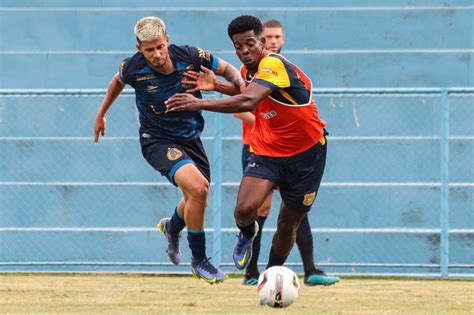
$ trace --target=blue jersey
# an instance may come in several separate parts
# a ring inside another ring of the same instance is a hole
[[[130,58],[126,58],[119,66],[119,78],[122,83],[131,85],[135,89],[136,99],[136,105],[139,112],[140,134],[147,133],[150,137],[174,140],[184,140],[198,137],[204,128],[204,120],[201,111],[191,112],[179,112],[165,113],[166,107],[164,102],[176,93],[183,93],[189,88],[182,85],[183,73],[187,70],[193,70],[199,72],[201,64],[202,65],[216,72],[219,58],[213,56],[208,52],[198,47],[168,45],[169,54],[174,66],[174,71],[169,74],[161,74],[150,67],[142,53],[138,52]],[[194,96],[202,98],[201,93],[197,91]]]

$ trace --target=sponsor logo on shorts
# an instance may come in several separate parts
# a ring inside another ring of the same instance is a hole
[[[167,157],[169,160],[173,161],[178,159],[184,154],[179,149],[175,148],[168,148]]]
[[[311,206],[315,199],[316,193],[317,192],[315,192],[307,194],[304,196],[303,205],[307,206]]]

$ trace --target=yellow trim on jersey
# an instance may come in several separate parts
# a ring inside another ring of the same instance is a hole
[[[287,99],[291,104],[295,105],[299,105],[294,98],[287,93],[287,92],[282,89],[279,90],[279,91],[281,95]]]
[[[284,64],[280,59],[271,56],[267,56],[261,60],[258,68],[257,79],[263,80],[273,84],[281,88],[286,88],[290,86],[290,80]]]
[[[320,144],[324,146],[326,143],[326,139],[324,135],[320,140],[319,139]]]

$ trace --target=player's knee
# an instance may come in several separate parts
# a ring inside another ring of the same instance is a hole
[[[257,210],[256,206],[251,204],[252,203],[244,202],[238,202],[234,212],[234,216],[238,224],[243,224],[247,223],[246,221],[252,219]]]
[[[288,236],[292,236],[295,238],[296,238],[297,226],[294,222],[288,222],[280,221],[282,222],[278,222],[278,228],[277,230],[278,232]]]
[[[204,202],[207,202],[207,198],[209,193],[209,184],[207,181],[203,181],[198,183],[194,184],[188,192],[189,196],[190,197],[196,200],[200,200]]]

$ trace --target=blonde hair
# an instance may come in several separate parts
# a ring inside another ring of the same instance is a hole
[[[160,18],[151,16],[149,17],[144,17],[139,20],[134,27],[134,31],[138,41],[152,41],[161,36],[166,35],[166,27],[164,22]]]

